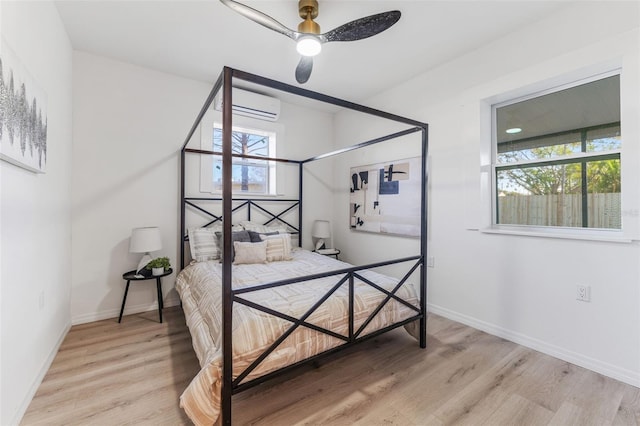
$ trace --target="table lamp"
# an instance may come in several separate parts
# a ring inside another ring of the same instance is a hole
[[[144,253],[144,254],[136,269],[136,273],[140,273],[152,259],[150,252],[160,250],[162,247],[160,231],[158,227],[143,227],[132,229],[130,241],[130,247],[129,251],[132,253]]]
[[[312,233],[312,237],[316,239],[315,247],[315,251],[326,248],[326,240],[330,239],[331,235],[331,231],[330,222],[325,220],[317,220],[313,222]]]

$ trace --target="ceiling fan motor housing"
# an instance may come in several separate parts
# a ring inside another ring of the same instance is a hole
[[[317,18],[318,14],[318,4],[317,0],[299,0],[298,9],[299,7],[299,16],[305,20],[310,13],[311,20]]]
[[[314,20],[318,15],[318,4],[317,0],[300,0],[298,5],[299,9],[299,16],[305,20],[298,25],[298,32],[302,33],[313,34],[320,34],[320,26]]]

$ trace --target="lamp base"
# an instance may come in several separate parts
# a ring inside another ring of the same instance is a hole
[[[136,273],[139,274],[144,270],[146,266],[152,259],[150,253],[145,253],[139,263],[136,269]]]
[[[321,238],[319,239],[318,239],[316,243],[315,248],[316,251],[326,248],[325,241],[325,240]]]

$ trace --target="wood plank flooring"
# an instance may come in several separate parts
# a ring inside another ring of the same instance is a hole
[[[609,378],[435,315],[430,315],[428,323],[428,347],[423,351],[402,328],[324,360],[319,365],[304,367],[296,372],[251,389],[234,397],[234,424],[273,425],[640,425],[640,389]],[[177,307],[166,309],[163,324],[157,323],[157,311],[127,316],[119,325],[116,319],[75,326],[70,331],[22,421],[26,425],[171,425],[192,424],[179,407],[179,396],[199,369],[181,309]]]

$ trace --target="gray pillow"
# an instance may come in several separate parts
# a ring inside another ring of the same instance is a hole
[[[252,231],[245,231],[249,234],[251,242],[257,243],[263,241],[263,236],[279,235],[279,231],[263,233]]]
[[[242,242],[251,242],[251,238],[248,231],[237,231],[232,233],[232,242],[237,242],[235,241]],[[220,248],[221,259],[222,257],[222,232],[215,232],[218,239],[218,244]],[[235,255],[233,248],[233,243],[232,244],[232,260],[234,259]]]

